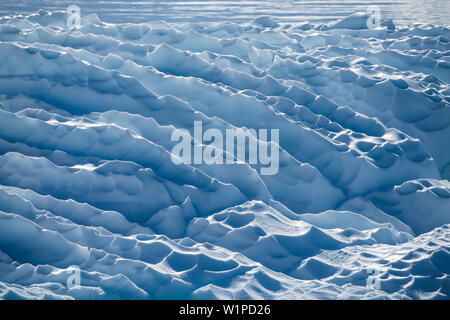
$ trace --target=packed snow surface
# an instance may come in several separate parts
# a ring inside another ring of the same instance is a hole
[[[450,26],[440,25],[398,25],[386,20],[376,29],[367,28],[367,13],[358,13],[330,23],[281,23],[266,15],[244,23],[179,23],[157,22],[114,24],[102,22],[96,15],[83,15],[80,30],[67,30],[67,13],[42,11],[26,16],[6,16],[0,19],[0,298],[89,299],[269,299],[450,299]],[[233,128],[279,129],[280,167],[276,175],[261,175],[255,164],[173,164],[171,135],[177,128],[192,132],[195,120],[223,132]],[[81,269],[81,286],[66,286],[73,265]]]

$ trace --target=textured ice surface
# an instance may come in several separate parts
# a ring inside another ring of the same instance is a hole
[[[386,20],[379,29],[366,29],[367,14],[356,14],[328,24],[281,24],[271,17],[259,17],[248,23],[173,24],[164,22],[133,24],[107,24],[94,15],[83,16],[81,30],[66,30],[67,13],[41,11],[26,17],[12,16],[0,18],[0,298],[30,298],[155,299],[168,298],[231,298],[250,299],[355,298],[449,299],[450,293],[450,37],[449,26],[420,25],[397,26]],[[205,128],[227,128],[280,129],[280,170],[273,176],[260,175],[257,167],[248,163],[229,165],[174,165],[170,153],[175,143],[169,138],[175,129],[186,129],[192,134],[194,121],[202,121]],[[66,285],[73,264],[81,268],[81,286],[68,289]]]

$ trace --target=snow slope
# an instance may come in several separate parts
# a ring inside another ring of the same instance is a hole
[[[449,299],[450,293],[450,26],[423,25],[397,26],[390,20],[377,29],[366,28],[367,14],[358,13],[328,24],[281,24],[269,17],[260,17],[248,23],[171,24],[166,22],[111,24],[100,21],[96,15],[83,16],[81,30],[66,30],[67,13],[42,11],[26,16],[0,17],[0,297],[7,299],[25,298],[144,299],[184,298],[189,299],[298,299],[311,298],[334,299]],[[280,167],[277,175],[259,175],[258,166],[247,163],[229,165],[173,164],[170,153],[175,144],[170,138],[174,129],[187,129],[192,135],[194,121],[202,121],[204,127],[225,131],[233,128],[280,129]],[[65,284],[73,264],[81,268],[81,287],[69,288]]]

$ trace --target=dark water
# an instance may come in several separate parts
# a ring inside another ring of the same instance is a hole
[[[369,5],[379,5],[383,18],[393,18],[396,23],[401,24],[419,22],[438,24],[450,24],[450,0],[401,0],[387,1],[333,0],[298,1],[281,0],[263,1],[211,1],[207,0],[187,1],[162,1],[116,0],[110,1],[78,0],[0,0],[0,16],[23,13],[30,13],[41,9],[50,10],[64,10],[70,5],[77,5],[81,8],[82,14],[96,13],[102,20],[109,22],[139,22],[159,20],[164,20],[174,22],[188,22],[225,21],[246,22],[260,15],[270,15],[280,22],[319,21],[327,21],[334,20],[358,11],[366,11]]]

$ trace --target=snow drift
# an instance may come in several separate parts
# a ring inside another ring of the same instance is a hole
[[[94,15],[84,16],[80,30],[66,30],[66,12],[40,12],[24,17],[12,16],[0,18],[0,298],[89,299],[266,299],[341,298],[448,299],[450,295],[450,35],[450,27],[426,25],[396,26],[389,20],[377,29],[367,29],[364,14],[356,14],[331,24],[280,24],[269,17],[260,17],[249,23],[172,24],[161,22],[134,24],[107,24]],[[171,161],[171,133],[178,128],[192,132],[194,121],[223,132],[232,128],[279,129],[280,169],[274,176],[262,176],[255,166],[245,163],[231,165],[175,164]],[[81,286],[69,288],[65,284],[73,264],[81,268]]]

